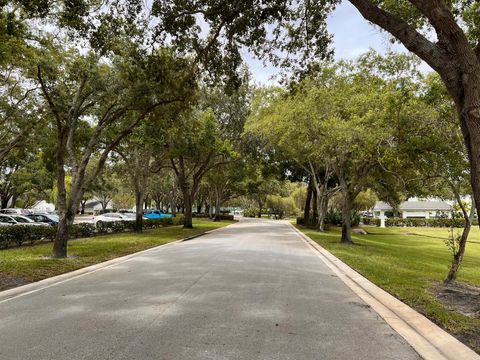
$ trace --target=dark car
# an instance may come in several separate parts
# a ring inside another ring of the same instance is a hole
[[[54,226],[58,225],[59,221],[59,217],[57,215],[51,214],[45,214],[33,213],[35,214],[31,214],[27,215],[27,217],[38,223],[38,222],[42,223],[46,223],[52,226]]]

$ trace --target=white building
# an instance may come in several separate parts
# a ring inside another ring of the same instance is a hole
[[[50,213],[55,211],[55,205],[44,200],[41,200],[34,204],[31,208],[32,211],[36,213]]]
[[[446,202],[440,201],[405,201],[400,204],[399,209],[402,218],[425,218],[427,219],[442,216],[451,218],[452,214],[452,206]],[[384,202],[378,202],[374,205],[373,214],[374,218],[379,218],[381,221],[381,227],[385,227],[385,212],[393,211],[393,208],[388,204]]]

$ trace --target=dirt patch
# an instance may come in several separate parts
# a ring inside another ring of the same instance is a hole
[[[461,283],[457,283],[446,285],[442,283],[438,283],[432,288],[433,292],[440,302],[450,309],[472,318],[480,319],[480,287]],[[479,354],[480,354],[480,328],[478,327],[469,331],[463,331],[453,334],[457,339],[468,346]]]
[[[466,316],[480,318],[480,287],[460,283],[456,283],[448,285],[442,283],[436,285],[433,289],[435,295],[446,307],[456,311]]]
[[[27,284],[32,282],[32,281],[26,278],[12,276],[7,274],[1,273],[0,274],[0,291],[6,290],[12,288]]]

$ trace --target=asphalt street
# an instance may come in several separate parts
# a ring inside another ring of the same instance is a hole
[[[105,359],[186,359],[352,359],[357,360],[420,359],[416,352],[367,305],[346,286],[299,237],[289,225],[283,222],[260,220],[242,220],[237,224],[194,240],[157,248],[118,264],[0,303],[0,359],[10,360]]]

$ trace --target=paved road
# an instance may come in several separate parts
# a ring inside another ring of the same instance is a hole
[[[0,359],[14,360],[101,359],[196,359],[292,359],[296,360],[311,359],[420,359],[413,349],[335,276],[286,223],[258,220],[246,220],[235,225],[195,240],[157,249],[122,263],[0,304]]]

